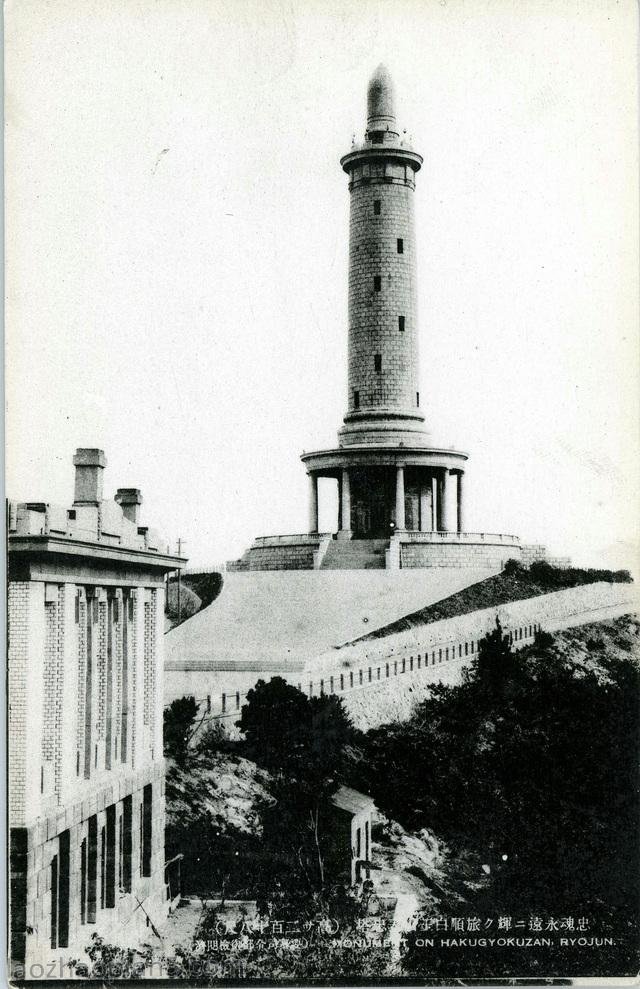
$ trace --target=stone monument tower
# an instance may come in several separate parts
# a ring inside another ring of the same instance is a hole
[[[520,555],[518,540],[511,536],[464,532],[464,477],[468,454],[433,444],[425,425],[419,380],[416,246],[414,212],[416,182],[423,160],[402,134],[397,124],[393,83],[386,68],[381,64],[370,79],[367,97],[367,121],[363,142],[354,145],[339,161],[349,180],[350,218],[348,320],[348,382],[347,409],[336,448],[302,454],[309,479],[309,523],[307,536],[259,537],[234,569],[276,569],[456,566],[500,566],[507,558]],[[335,532],[318,533],[318,479],[327,477],[337,480],[339,510]]]

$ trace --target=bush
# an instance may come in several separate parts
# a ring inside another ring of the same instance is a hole
[[[516,559],[510,558],[505,564],[503,569],[503,573],[508,576],[512,575],[516,575],[522,573],[523,568],[520,562]]]
[[[183,621],[191,617],[201,609],[201,601],[197,594],[183,583],[181,586],[180,601],[180,621]],[[178,623],[178,588],[177,581],[172,581],[169,585],[168,593],[165,608],[165,612],[172,622]]]
[[[178,764],[183,765],[188,755],[190,742],[197,728],[196,719],[198,712],[198,705],[193,695],[176,699],[164,710],[163,727],[164,749],[164,755],[174,759]]]

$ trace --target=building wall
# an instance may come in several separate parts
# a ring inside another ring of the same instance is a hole
[[[10,580],[8,588],[9,818],[14,856],[11,867],[12,960],[30,965],[55,956],[80,956],[94,929],[103,934],[120,927],[129,939],[137,927],[146,925],[145,909],[157,925],[167,910],[164,880],[164,812],[162,736],[164,590],[161,577],[123,575],[118,585],[116,573],[98,583],[88,583],[88,573],[71,580],[67,569],[56,577],[54,560],[45,565],[49,579]],[[98,906],[95,919],[82,922],[80,886],[82,843],[89,841],[90,819],[96,823],[98,840],[109,819],[110,852],[116,864],[114,903],[100,908],[101,885],[98,876]],[[136,820],[145,786],[150,786],[152,828],[144,877],[132,873],[132,891],[123,890],[119,882],[120,828],[124,826],[126,797],[132,801],[132,859],[139,853],[140,841]],[[57,869],[59,879],[58,898],[51,897]],[[68,912],[68,924],[60,924],[60,910]],[[133,916],[137,904],[133,892],[145,903]]]
[[[12,830],[13,851],[23,851],[12,861],[12,920],[16,909],[24,923],[23,934],[14,926],[11,949],[12,960],[17,964],[24,959],[28,972],[35,966],[69,958],[81,959],[94,931],[110,942],[131,947],[141,938],[154,940],[149,920],[157,926],[167,913],[167,893],[164,880],[164,775],[162,766],[158,765],[133,777],[100,790],[84,800],[67,806],[60,814],[45,817],[34,827]],[[63,868],[65,842],[68,849],[68,867]],[[151,798],[145,801],[145,788]]]
[[[567,568],[571,566],[571,558],[564,556],[549,556],[546,547],[541,544],[527,544],[522,546],[521,551],[521,557],[520,561],[523,566],[530,566],[533,562],[543,561],[553,566],[563,568]]]

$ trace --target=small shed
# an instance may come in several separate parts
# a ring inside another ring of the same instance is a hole
[[[369,871],[365,864],[371,861],[371,829],[372,817],[375,806],[374,801],[366,795],[350,787],[340,786],[331,799],[332,809],[335,822],[333,829],[332,868],[337,872],[348,876],[352,885],[368,877]],[[367,871],[363,876],[363,868]]]

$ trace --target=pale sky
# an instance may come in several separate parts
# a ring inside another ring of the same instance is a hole
[[[102,447],[107,454],[106,495],[125,485],[142,488],[144,521],[173,539],[182,535],[193,566],[239,556],[256,535],[306,531],[307,481],[300,452],[335,445],[346,401],[348,190],[338,159],[364,131],[367,79],[381,60],[395,77],[398,120],[425,159],[416,190],[422,396],[433,440],[468,451],[466,527],[474,531],[515,533],[588,565],[637,566],[639,484],[636,4],[628,0],[323,0],[54,0],[10,0],[6,7],[8,497],[70,504],[73,496],[72,456],[77,446]],[[326,492],[321,527],[332,528],[332,492]]]

